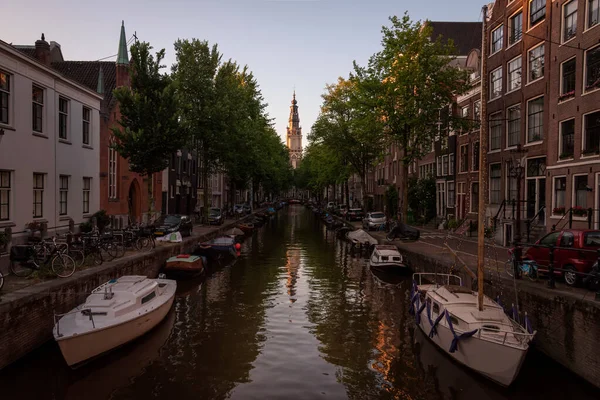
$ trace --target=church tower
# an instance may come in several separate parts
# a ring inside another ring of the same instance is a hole
[[[292,104],[290,107],[290,113],[287,130],[287,146],[289,150],[290,163],[294,169],[298,166],[302,157],[302,136],[295,92],[294,90]]]

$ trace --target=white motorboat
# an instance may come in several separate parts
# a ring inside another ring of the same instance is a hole
[[[144,276],[124,276],[105,283],[94,290],[87,298],[85,302],[68,313],[55,317],[54,336],[68,365],[73,366],[120,346],[142,335],[150,330],[163,320],[172,306],[177,285],[176,281],[164,279],[150,279]]]
[[[398,268],[403,269],[407,268],[402,255],[401,255],[396,246],[392,245],[375,245],[373,251],[369,260],[369,264],[372,268],[383,269],[391,269]]]
[[[483,297],[483,311],[478,310],[478,294],[463,286],[460,277],[454,275],[427,273],[415,273],[411,298],[411,308],[414,312],[416,323],[426,336],[443,351],[458,362],[496,382],[504,386],[509,386],[518,374],[534,336],[536,332],[530,332],[520,324],[506,315],[502,307],[487,296]],[[441,278],[445,281],[443,285],[435,283]],[[424,283],[425,279],[434,283]]]

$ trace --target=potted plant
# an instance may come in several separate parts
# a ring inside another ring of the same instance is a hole
[[[575,90],[573,90],[559,96],[559,102],[566,100],[570,98],[574,97],[575,93]]]
[[[4,232],[0,232],[0,253],[4,251],[9,241],[9,236],[8,234]]]
[[[588,210],[580,206],[574,206],[576,207],[572,207],[572,211],[573,215],[581,217],[585,217],[587,214]]]
[[[582,152],[583,155],[588,155],[599,154],[599,149],[597,148],[587,148],[589,149],[584,149]]]
[[[573,154],[572,152],[566,153],[568,152],[564,152],[560,154],[559,159],[562,160],[573,158]]]
[[[555,207],[553,210],[553,214],[556,215],[564,215],[565,213],[565,207],[563,206],[561,207]]]

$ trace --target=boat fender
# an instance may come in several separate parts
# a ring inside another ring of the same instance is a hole
[[[451,343],[449,350],[450,353],[454,353],[458,348],[458,343],[460,340],[467,339],[471,337],[478,332],[478,329],[469,332],[465,332],[459,335],[457,335],[454,329],[449,312],[445,309],[445,314],[448,325],[450,330],[454,337]]]

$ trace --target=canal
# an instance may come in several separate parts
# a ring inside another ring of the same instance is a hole
[[[408,277],[374,275],[363,259],[352,257],[346,244],[338,240],[306,209],[300,205],[287,207],[244,243],[240,256],[234,264],[214,267],[205,279],[179,282],[174,308],[158,327],[141,338],[76,370],[67,368],[55,343],[49,343],[0,373],[0,398],[5,399],[288,399],[346,398],[355,399],[599,399],[598,391],[539,353],[531,351],[518,379],[510,389],[502,389],[456,365],[424,338],[408,313]]]

